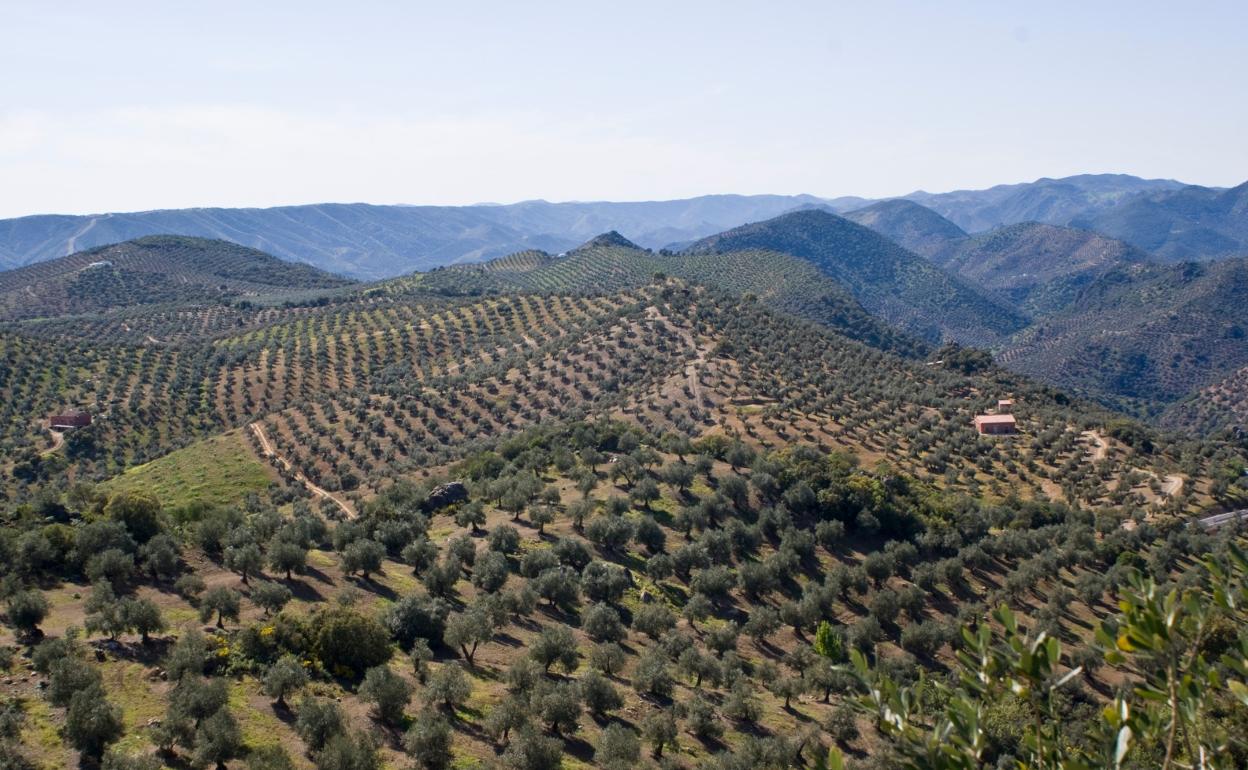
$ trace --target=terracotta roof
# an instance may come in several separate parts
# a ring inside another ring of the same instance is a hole
[[[994,414],[990,415],[979,415],[974,418],[975,424],[1012,424],[1016,422],[1015,416],[1008,414]]]

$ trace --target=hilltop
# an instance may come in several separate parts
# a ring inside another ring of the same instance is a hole
[[[687,251],[693,255],[756,251],[785,253],[806,260],[850,291],[863,306],[879,317],[927,340],[951,339],[968,344],[988,346],[1026,325],[1024,318],[1001,302],[981,293],[922,258],[873,231],[822,209],[790,213],[764,222],[739,227],[694,243]]]
[[[1077,296],[1080,288],[1112,269],[1131,263],[1151,262],[1153,257],[1129,244],[1088,231],[1033,222],[1028,222],[1004,227],[960,241],[947,243],[944,249],[933,255],[933,260],[947,270],[978,286],[1001,294],[1030,315],[1058,310]]]
[[[151,236],[106,246],[0,273],[0,320],[68,315],[147,304],[267,298],[343,288],[352,282],[305,265],[283,261],[263,252],[226,242],[179,236]]]
[[[905,199],[895,199],[880,202],[864,208],[847,212],[841,215],[847,219],[877,232],[909,250],[926,257],[932,257],[948,248],[950,244],[966,240],[967,234],[960,227],[930,209]]]

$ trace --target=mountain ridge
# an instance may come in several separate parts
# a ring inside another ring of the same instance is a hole
[[[932,341],[949,340],[986,347],[1026,325],[1021,315],[873,230],[826,211],[813,208],[732,229],[698,242],[684,252],[692,254],[759,250],[786,253],[806,259],[846,288],[870,311],[916,335]]]
[[[380,205],[361,203],[326,203],[258,208],[208,207],[83,215],[43,214],[0,220],[0,269],[8,269],[94,247],[154,234],[174,234],[227,240],[359,279],[381,279],[447,264],[482,261],[529,248],[559,253],[613,228],[643,247],[656,249],[675,244],[686,244],[744,223],[764,220],[803,207],[824,206],[839,214],[881,202],[854,196],[827,199],[811,195],[747,195],[721,194],[663,201],[553,203],[541,200],[468,206]],[[1183,184],[1169,180],[1144,180],[1126,175],[1088,175],[998,186],[987,190],[930,194],[921,192],[881,200],[908,199],[927,206],[968,232],[1029,220],[1066,225],[1074,216],[1088,216],[1140,192],[1179,189]]]
[[[1089,212],[1073,220],[1074,224],[1119,238],[1170,261],[1204,260],[1248,255],[1248,181],[1233,188],[1225,189],[1190,186],[1177,190],[1138,196],[1119,207],[1097,212]]]

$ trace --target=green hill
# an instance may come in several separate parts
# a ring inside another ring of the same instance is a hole
[[[867,207],[844,213],[843,217],[883,235],[909,250],[926,257],[932,257],[948,248],[952,244],[963,240],[968,236],[960,227],[930,209],[905,199],[894,199],[879,202]]]
[[[1041,319],[1006,346],[998,359],[1014,369],[1057,384],[1127,404],[1137,401],[1150,412],[1224,376],[1248,363],[1248,259],[1233,259],[1220,262],[1170,265],[1128,264],[1113,268],[1084,287],[1066,309]]]
[[[305,265],[284,261],[263,252],[222,241],[176,236],[151,236],[102,247],[0,273],[0,320],[76,314],[129,306],[165,303],[257,299],[347,288],[352,282]]]
[[[763,251],[784,253],[803,259],[847,289],[869,311],[888,322],[931,341],[946,339],[987,347],[1026,325],[1025,318],[998,300],[984,294],[872,230],[825,211],[805,210],[727,231],[695,243],[686,252],[692,254],[721,254],[744,251]]]

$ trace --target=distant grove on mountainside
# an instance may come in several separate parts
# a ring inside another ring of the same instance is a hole
[[[188,301],[294,296],[301,292],[347,287],[354,282],[299,263],[288,262],[257,250],[226,242],[179,236],[148,236],[134,240],[102,247],[0,273],[0,317],[15,318],[69,315],[118,307]]]
[[[845,197],[828,200],[806,195],[710,195],[683,200],[643,202],[526,202],[508,205],[448,206],[381,206],[358,204],[320,204],[259,209],[207,208],[77,216],[40,215],[0,221],[0,268],[11,268],[149,234],[176,234],[231,241],[337,274],[366,279],[384,278],[443,265],[480,261],[527,249],[559,253],[603,232],[616,229],[646,248],[678,247],[742,224],[764,220],[799,208],[826,207],[839,214],[862,209],[857,216],[871,216],[883,233],[919,254],[927,254],[916,230],[913,238],[889,229],[867,198]],[[972,233],[1029,221],[1090,228],[1132,243],[1165,259],[1202,259],[1248,253],[1242,186],[1229,192],[1189,186],[1178,182],[1109,174],[1080,176],[971,191],[902,196],[945,217],[953,227]],[[932,232],[927,237],[947,237],[949,233]]]

